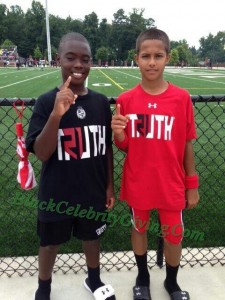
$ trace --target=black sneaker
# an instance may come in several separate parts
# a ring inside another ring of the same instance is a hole
[[[40,289],[36,289],[38,290],[35,292],[35,300],[50,300],[50,291],[44,291]]]

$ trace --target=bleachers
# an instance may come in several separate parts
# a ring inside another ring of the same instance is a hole
[[[4,62],[7,62],[7,65],[13,65],[14,67],[16,58],[18,55],[17,50],[17,46],[13,45],[12,46],[6,47],[4,47],[0,48],[0,66],[4,66]]]

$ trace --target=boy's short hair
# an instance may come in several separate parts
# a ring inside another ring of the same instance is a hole
[[[136,53],[138,54],[140,50],[141,44],[146,40],[160,40],[164,43],[167,54],[169,54],[170,50],[170,41],[168,35],[163,31],[156,28],[151,28],[149,29],[144,31],[140,33],[136,41]]]
[[[66,34],[61,38],[59,45],[58,50],[59,55],[61,53],[65,42],[67,42],[69,40],[74,40],[82,42],[87,43],[90,49],[90,45],[87,39],[81,34],[77,32],[70,32]],[[90,51],[91,53],[91,48]]]

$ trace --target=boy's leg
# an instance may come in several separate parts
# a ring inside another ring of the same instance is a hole
[[[137,265],[138,271],[138,275],[136,281],[136,286],[144,286],[149,287],[150,283],[150,277],[148,269],[147,258],[147,252],[148,244],[147,235],[147,231],[149,224],[149,220],[150,212],[148,211],[143,211],[132,208],[130,209],[131,213],[131,218],[133,226],[131,234],[131,241],[134,254]]]
[[[182,211],[169,211],[161,210],[159,211],[162,233],[164,240],[164,253],[166,264],[166,278],[164,283],[165,287],[169,294],[182,291],[177,282],[177,276],[179,268],[182,250],[183,225],[182,216]]]
[[[59,249],[59,245],[55,245],[57,246],[52,246],[40,247],[39,250],[39,278],[42,280],[47,280],[51,278],[54,265],[57,254]]]
[[[146,231],[142,232],[137,231],[135,228],[132,228],[131,237],[132,246],[134,253],[140,256],[145,254],[147,251],[147,243],[148,243],[147,239],[147,235]]]
[[[165,284],[166,288],[169,293],[170,294],[177,291],[181,291],[181,289],[178,284],[177,281],[177,276],[180,263],[180,262],[182,247],[181,243],[177,245],[176,245],[169,243],[165,238],[164,240],[164,252],[166,264],[166,275]]]
[[[173,244],[168,241],[165,238],[164,240],[164,253],[166,262],[171,266],[175,267],[179,265],[180,263],[182,249],[182,245],[181,243],[177,244]]]
[[[56,256],[58,252],[59,246],[47,246],[45,247],[40,247],[39,250],[39,271],[38,288],[35,294],[35,300],[50,300],[51,286],[51,280],[53,268],[55,262]]]
[[[85,254],[88,273],[88,277],[85,279],[84,286],[91,292],[97,294],[105,293],[106,300],[115,300],[114,290],[110,285],[106,285],[101,281],[100,276],[100,237],[105,231],[107,227],[107,222],[106,222],[108,214],[105,210],[105,202],[102,211],[96,209],[91,212],[88,218],[76,218],[73,230],[73,236],[77,238],[82,241],[82,245],[84,254]],[[91,218],[91,214],[93,214],[93,218]],[[102,290],[100,289],[102,286]]]
[[[93,293],[98,289],[103,286],[106,285],[101,281],[100,276],[100,240],[98,239],[96,240],[86,241],[82,241],[83,249],[86,258],[86,262],[88,271],[88,277],[85,281],[85,283],[91,291]],[[114,291],[111,286],[110,290],[106,289],[110,296],[107,297],[106,300],[116,300],[114,293]]]
[[[73,224],[73,220],[61,220],[63,221],[51,222],[42,222],[38,221],[37,226],[37,233],[40,238],[39,259],[39,271],[38,288],[35,294],[35,300],[50,300],[51,284],[52,278],[52,273],[55,261],[60,245],[61,244],[69,240],[71,233]]]
[[[139,232],[134,228],[132,228],[131,239],[132,246],[138,270],[138,275],[136,281],[136,285],[139,286],[145,286],[149,287],[150,283],[150,277],[148,269],[147,258],[147,232]]]
[[[82,241],[83,250],[86,258],[86,262],[88,271],[88,280],[89,286],[92,292],[93,292],[100,287],[104,285],[101,281],[100,276],[100,242],[98,238],[97,240],[87,241]]]
[[[132,219],[131,219],[133,226],[131,234],[131,240],[137,266],[138,270],[138,274],[136,280],[135,286],[133,288],[133,299],[147,299],[151,300],[150,289],[150,275],[148,270],[147,255],[148,242],[147,239],[147,231],[149,224],[149,215],[150,215],[149,211],[143,211],[131,208],[131,215]]]

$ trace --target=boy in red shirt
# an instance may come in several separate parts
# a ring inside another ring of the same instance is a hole
[[[185,207],[190,209],[195,207],[199,201],[198,186],[198,177],[195,168],[192,140],[196,138],[196,134],[192,101],[188,92],[164,80],[163,71],[170,58],[170,42],[166,33],[158,29],[152,28],[141,33],[136,42],[136,62],[139,67],[142,77],[140,84],[118,96],[116,112],[112,120],[112,127],[114,134],[114,139],[117,147],[127,153],[124,164],[120,198],[128,203],[131,211],[133,227],[131,237],[133,249],[138,269],[138,275],[133,289],[134,299],[151,299],[150,290],[150,277],[147,265],[147,231],[150,221],[150,213],[151,209],[158,209],[161,225],[164,230],[164,252],[166,263],[166,278],[163,285],[173,300],[189,299],[189,293],[181,290],[177,282],[177,275],[180,262],[182,247],[181,243],[183,230],[182,211]]]

